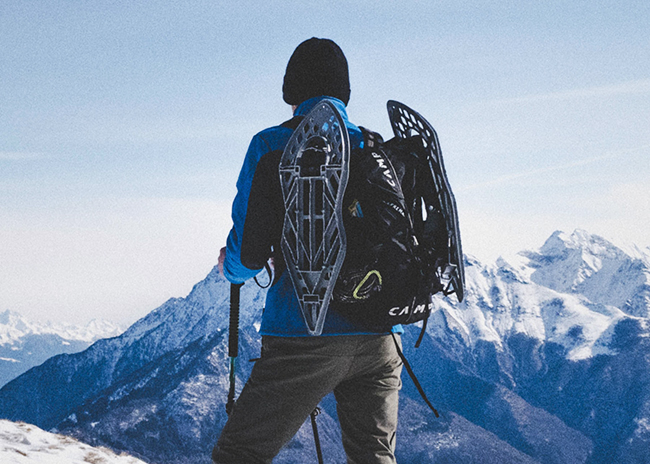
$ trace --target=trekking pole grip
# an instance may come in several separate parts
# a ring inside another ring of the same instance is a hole
[[[229,363],[229,389],[226,407],[227,414],[230,415],[235,402],[236,362],[238,355],[239,311],[240,309],[240,289],[243,284],[231,284],[230,291],[230,310],[229,333],[229,345],[228,349]]]
[[[240,302],[240,289],[243,284],[231,284],[230,289],[230,311],[229,334],[229,349],[228,353],[229,357],[234,358],[238,357],[238,340],[239,324]]]

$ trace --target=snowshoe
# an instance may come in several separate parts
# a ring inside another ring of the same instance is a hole
[[[345,257],[346,241],[342,212],[343,199],[349,176],[350,141],[345,124],[338,110],[329,102],[323,100],[299,124],[286,146],[281,158],[279,169],[285,212],[281,243],[282,252],[297,296],[308,331],[312,335],[321,335],[334,286]]]
[[[438,266],[438,275],[444,287],[443,293],[447,295],[455,293],[459,301],[463,301],[465,284],[463,258],[457,210],[455,199],[447,178],[437,134],[429,122],[418,113],[400,102],[390,100],[387,104],[390,122],[395,136],[402,138],[419,136],[427,155],[432,179],[437,198],[432,199],[422,208],[424,216],[439,212],[444,219],[447,234],[446,241],[447,255]],[[426,204],[427,199],[423,197]],[[426,217],[422,220],[426,222]]]

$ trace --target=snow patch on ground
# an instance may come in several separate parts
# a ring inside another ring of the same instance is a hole
[[[141,460],[124,454],[118,455],[109,449],[93,447],[82,443],[70,437],[46,432],[31,424],[17,423],[5,420],[0,420],[0,462],[10,464],[145,464]]]

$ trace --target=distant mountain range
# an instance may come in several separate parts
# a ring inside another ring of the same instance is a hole
[[[571,234],[555,232],[539,250],[523,252],[515,258],[488,265],[466,256],[467,288],[464,302],[438,297],[420,349],[413,349],[420,328],[409,325],[403,337],[405,352],[424,387],[442,415],[437,420],[425,406],[407,376],[402,391],[397,450],[399,463],[598,464],[650,464],[650,256],[643,251],[627,252],[597,236],[578,230]],[[226,420],[225,405],[228,386],[227,340],[229,284],[214,269],[186,298],[171,299],[115,338],[98,341],[81,353],[59,355],[15,379],[0,390],[0,417],[24,421],[75,436],[86,442],[126,451],[154,463],[210,463],[209,453]],[[244,360],[259,356],[260,343],[258,331],[265,292],[249,282],[242,288],[240,354]],[[326,462],[344,462],[333,399],[326,397],[318,421]],[[310,428],[307,423],[274,462],[280,463],[317,462]],[[240,362],[237,380],[240,388],[250,372],[251,363]]]
[[[85,325],[58,324],[49,322],[34,322],[14,312],[8,310],[0,313],[0,387],[35,366],[39,365],[56,354],[81,352],[97,340],[120,335],[125,329],[116,324],[101,320],[93,320]]]

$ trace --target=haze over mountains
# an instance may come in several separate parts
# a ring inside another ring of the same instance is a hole
[[[650,255],[643,251],[628,252],[583,230],[568,234],[556,231],[539,250],[523,252],[515,258],[487,265],[467,255],[467,298],[459,305],[454,298],[438,298],[421,348],[413,349],[419,328],[410,325],[403,336],[405,352],[430,398],[442,414],[437,420],[424,405],[409,378],[404,377],[397,450],[400,463],[448,462],[513,464],[650,463]],[[98,341],[81,353],[58,355],[10,382],[0,390],[0,417],[32,423],[46,429],[54,429],[95,445],[103,445],[160,463],[209,463],[209,452],[226,420],[225,405],[228,386],[227,340],[229,284],[214,270],[184,298],[171,299],[117,337]],[[240,355],[243,360],[259,356],[259,324],[265,292],[249,282],[242,289]],[[321,405],[323,412],[318,418],[324,452],[327,462],[344,462],[333,399],[328,396]],[[315,451],[310,428],[305,425],[274,463],[315,462]],[[237,379],[240,389],[250,371],[251,363],[240,362]]]
[[[99,339],[112,337],[120,335],[125,329],[116,324],[103,320],[93,320],[83,326],[59,323],[32,321],[15,312],[6,310],[0,313],[0,387],[32,367],[39,365],[52,356],[63,353],[73,353],[82,351]]]

